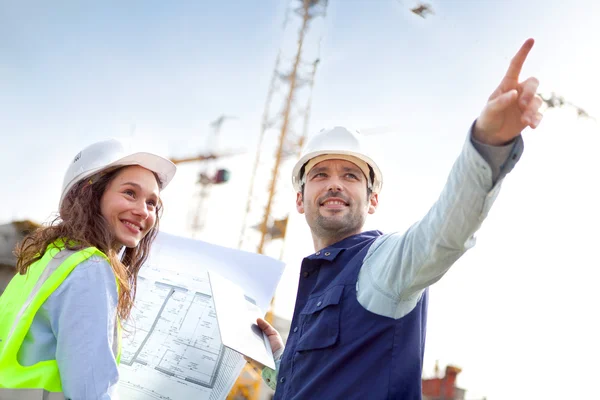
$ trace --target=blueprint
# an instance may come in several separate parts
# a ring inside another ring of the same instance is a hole
[[[210,267],[219,264],[219,272],[232,276],[236,275],[236,269],[246,268],[248,263],[257,262],[265,267],[268,272],[283,273],[283,265],[278,261],[253,254],[234,251],[192,240],[160,234],[150,257],[138,276],[135,305],[130,318],[124,325],[120,370],[120,398],[127,400],[155,399],[170,400],[205,399],[210,400],[225,399],[246,361],[240,354],[222,345],[212,292],[207,273],[215,269]],[[272,288],[262,287],[260,297],[272,297],[277,283]],[[223,271],[223,258],[233,262]],[[265,313],[266,304],[258,304]],[[188,250],[182,252],[182,246]],[[248,284],[243,288],[249,290]],[[242,257],[237,259],[231,255]]]

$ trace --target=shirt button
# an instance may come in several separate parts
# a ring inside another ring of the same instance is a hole
[[[317,304],[317,307],[319,307],[322,303],[320,300]]]
[[[328,252],[327,252],[323,255],[328,256],[332,253]]]
[[[304,271],[306,272],[303,272],[303,277],[307,278],[309,276],[309,272],[308,271]]]
[[[283,377],[280,379],[280,383],[284,383],[285,381],[285,377]]]
[[[319,251],[315,253],[317,256],[320,255],[321,252]]]
[[[293,330],[294,333],[298,331],[298,327],[295,327]]]

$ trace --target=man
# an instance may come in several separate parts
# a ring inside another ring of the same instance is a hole
[[[275,399],[420,399],[427,305],[427,287],[439,280],[455,261],[475,244],[474,236],[497,196],[502,181],[519,159],[523,150],[522,131],[525,127],[536,128],[543,117],[538,111],[543,101],[536,94],[539,82],[535,77],[519,82],[521,68],[534,43],[529,38],[513,58],[506,74],[473,125],[462,152],[453,167],[441,196],[425,217],[404,233],[383,234],[378,231],[362,232],[366,216],[375,212],[382,183],[382,174],[375,162],[361,151],[359,135],[340,126],[320,133],[312,138],[293,172],[293,182],[297,192],[296,209],[305,215],[313,237],[315,253],[303,259],[295,310],[285,351],[279,334],[263,319],[257,322],[268,336],[278,364],[277,371],[263,369],[263,377],[275,390]]]

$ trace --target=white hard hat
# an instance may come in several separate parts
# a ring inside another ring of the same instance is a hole
[[[61,197],[59,203],[59,210],[62,205],[64,198],[74,185],[83,180],[88,178],[105,169],[113,167],[133,165],[139,165],[157,174],[159,178],[159,183],[161,190],[167,186],[174,176],[176,171],[176,166],[168,159],[152,153],[134,150],[133,144],[130,140],[118,139],[109,139],[94,143],[86,147],[76,155],[66,171],[63,182]]]
[[[301,157],[294,167],[292,174],[292,183],[294,188],[297,192],[301,191],[303,183],[303,176],[317,163],[329,159],[342,159],[355,163],[365,174],[371,190],[375,193],[380,193],[383,183],[381,171],[375,162],[367,155],[363,141],[362,135],[357,131],[351,130],[344,127],[337,126],[337,127],[322,130],[311,138],[303,150]],[[373,173],[373,179],[371,182],[371,175],[369,166]]]

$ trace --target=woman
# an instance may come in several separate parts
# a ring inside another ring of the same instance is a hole
[[[154,154],[134,151],[126,143],[112,139],[90,145],[77,154],[65,175],[59,206],[59,217],[49,226],[40,228],[22,241],[16,251],[18,272],[0,298],[0,399],[110,399],[115,397],[120,355],[120,325],[129,316],[134,300],[138,272],[147,258],[158,229],[161,209],[160,193],[173,178],[176,168],[169,160]]]

